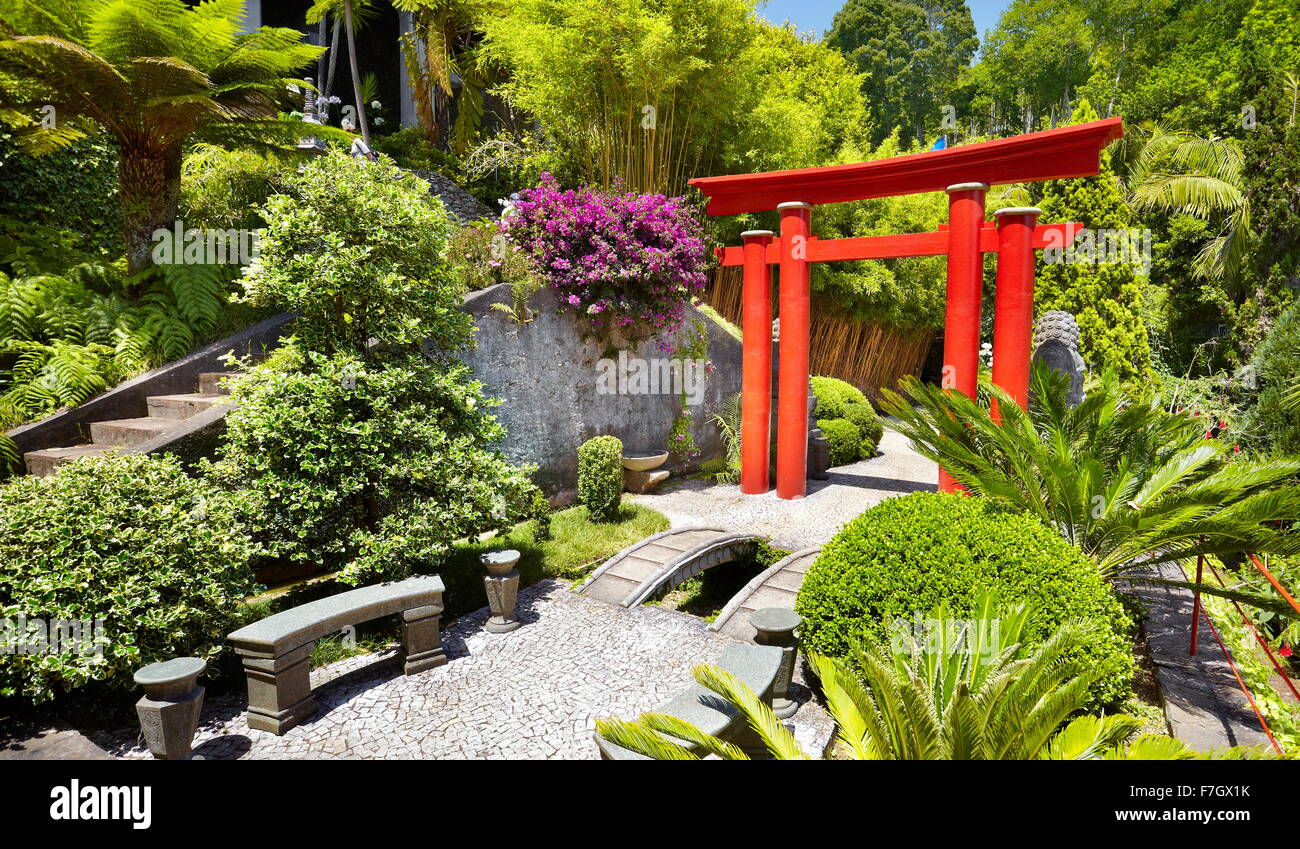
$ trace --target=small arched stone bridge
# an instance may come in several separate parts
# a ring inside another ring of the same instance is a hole
[[[736,559],[748,544],[764,538],[757,534],[730,532],[720,528],[692,527],[665,531],[648,537],[616,554],[597,569],[577,588],[579,593],[625,607],[632,607],[643,603],[707,569]]]
[[[774,607],[793,610],[796,597],[805,575],[820,553],[822,547],[816,546],[794,552],[771,566],[751,580],[725,605],[709,628],[744,641],[751,641],[757,633],[749,621],[750,614],[760,609]]]

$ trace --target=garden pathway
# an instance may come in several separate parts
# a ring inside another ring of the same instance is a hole
[[[777,499],[774,490],[762,495],[741,495],[738,485],[716,485],[700,480],[683,481],[662,491],[625,498],[664,513],[675,527],[704,524],[766,536],[778,547],[794,550],[825,544],[841,525],[883,499],[918,491],[936,491],[938,466],[915,452],[905,437],[887,426],[879,444],[879,456],[830,470],[828,481],[809,480],[806,498],[790,500]]]
[[[218,697],[205,707],[194,754],[207,759],[333,759],[595,759],[594,718],[614,716],[632,718],[663,703],[690,685],[693,665],[714,661],[734,639],[707,630],[703,620],[648,605],[625,609],[576,595],[560,582],[549,579],[520,592],[518,614],[525,627],[499,636],[482,630],[489,613],[486,608],[452,622],[442,634],[450,663],[410,677],[403,676],[392,651],[347,659],[312,672],[319,708],[311,719],[280,737],[248,728],[243,711],[247,701],[242,694]],[[790,722],[809,753],[825,748],[834,726],[816,703],[805,703]],[[101,741],[114,755],[147,759],[133,729],[125,729],[113,739]]]

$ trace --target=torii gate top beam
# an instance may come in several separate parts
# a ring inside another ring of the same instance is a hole
[[[772,210],[780,203],[795,200],[815,205],[905,194],[939,191],[957,183],[980,182],[991,185],[1098,175],[1100,150],[1123,135],[1122,118],[1116,117],[1088,123],[869,162],[747,174],[697,178],[687,181],[710,198],[706,211],[712,216]]]

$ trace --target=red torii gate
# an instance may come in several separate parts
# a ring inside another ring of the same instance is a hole
[[[779,344],[776,487],[778,498],[799,498],[805,495],[808,433],[807,391],[809,375],[809,264],[813,262],[948,255],[943,384],[973,397],[977,386],[983,252],[998,254],[995,303],[993,381],[1026,407],[1033,314],[1034,251],[1045,247],[1066,248],[1082,226],[1076,223],[1037,225],[1038,208],[1016,207],[996,211],[997,223],[984,221],[984,200],[990,185],[1098,175],[1101,149],[1124,133],[1120,117],[1095,122],[864,163],[691,179],[689,183],[709,197],[707,214],[724,215],[776,209],[780,216],[780,238],[768,230],[742,233],[743,245],[718,250],[722,265],[743,265],[742,493],[765,493],[769,487],[771,352],[771,298],[769,265],[779,265],[781,330]],[[820,240],[809,232],[812,205],[944,190],[949,194],[949,224],[932,233]],[[941,470],[940,489],[950,491],[959,487]]]

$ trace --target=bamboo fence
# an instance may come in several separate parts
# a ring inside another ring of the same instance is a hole
[[[852,383],[873,399],[878,397],[880,388],[895,388],[899,379],[906,375],[918,375],[924,365],[934,338],[934,331],[894,328],[870,322],[848,319],[829,312],[814,294],[810,307],[810,369],[813,374],[836,377]],[[739,327],[742,313],[742,269],[738,267],[717,267],[705,299],[717,312]],[[774,290],[773,314],[778,315],[775,301],[776,286]]]

